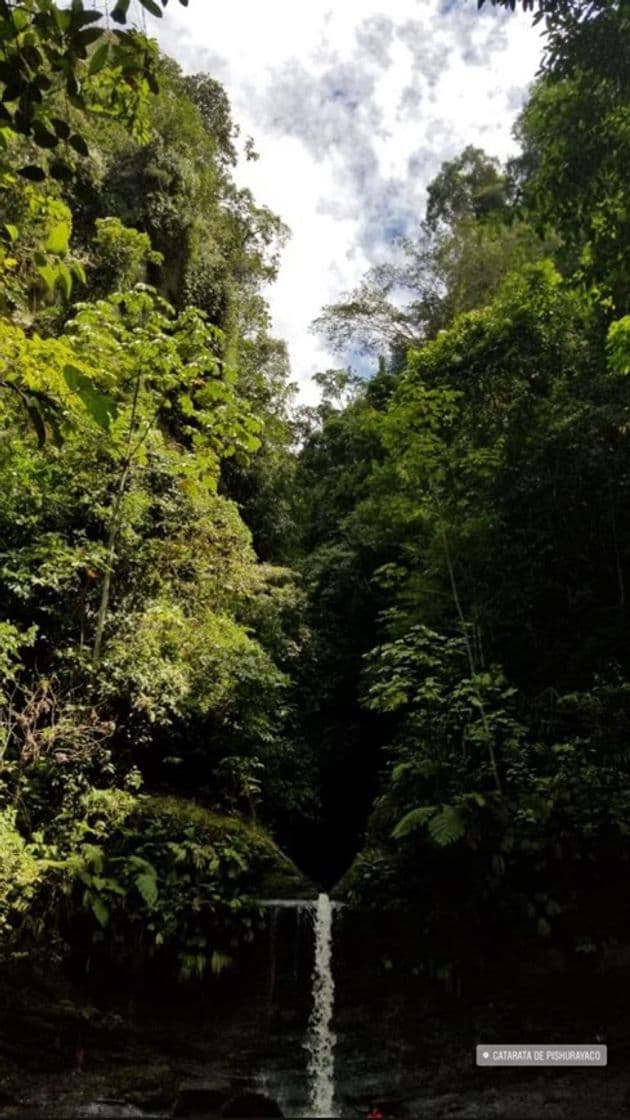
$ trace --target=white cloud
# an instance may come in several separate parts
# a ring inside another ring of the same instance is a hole
[[[527,16],[489,9],[478,13],[473,0],[448,0],[438,8],[432,0],[348,0],[331,10],[328,0],[313,0],[306,6],[291,0],[235,0],[219,6],[208,0],[192,0],[186,10],[172,0],[158,34],[163,47],[189,72],[207,71],[224,83],[244,136],[253,135],[260,161],[239,165],[238,178],[289,224],[293,237],[284,252],[279,280],[269,294],[275,332],[289,342],[293,371],[306,401],[317,396],[308,381],[316,370],[341,364],[308,330],[320,308],[354,286],[371,263],[382,257],[387,241],[422,217],[426,186],[444,161],[472,142],[502,159],[515,150],[510,130],[537,67],[541,43]]]

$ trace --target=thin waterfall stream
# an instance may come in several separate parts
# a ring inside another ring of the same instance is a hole
[[[269,899],[259,900],[260,907],[271,911],[270,926],[270,969],[269,990],[272,1001],[276,975],[276,923],[279,913],[284,910],[291,910],[309,917],[313,927],[313,965],[310,974],[311,991],[310,1012],[303,1045],[307,1053],[307,1094],[308,1100],[306,1116],[316,1118],[335,1116],[335,1052],[336,1036],[333,1030],[335,987],[333,973],[333,928],[335,912],[341,904],[332,902],[328,894],[320,893],[316,900],[292,899]]]
[[[314,913],[315,939],[315,955],[313,975],[313,1001],[306,1045],[309,1054],[308,1067],[310,1116],[315,1117],[334,1117],[334,1056],[335,1036],[332,1029],[334,1002],[334,980],[332,971],[333,919],[333,905],[328,895],[321,893],[318,897]]]

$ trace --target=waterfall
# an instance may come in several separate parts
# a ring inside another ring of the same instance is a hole
[[[319,894],[314,912],[315,932],[315,958],[313,976],[313,1000],[306,1046],[309,1054],[308,1067],[310,1116],[315,1117],[334,1117],[334,1052],[335,1036],[332,1030],[332,1023],[334,999],[334,983],[331,966],[332,952],[333,905],[327,894]]]
[[[304,1114],[302,1092],[298,1093],[299,1101],[291,1093],[288,1103],[283,1100],[286,1090],[280,1082],[272,1090],[282,1105],[291,1108],[290,1114],[318,1118],[335,1116],[334,1053],[336,1037],[332,1029],[334,1002],[334,983],[332,971],[333,927],[334,912],[344,904],[332,901],[323,892],[315,901],[308,899],[258,899],[257,903],[261,910],[270,912],[269,935],[270,957],[268,987],[268,1014],[271,1019],[276,983],[276,941],[278,920],[281,910],[295,911],[297,925],[293,939],[296,954],[293,961],[292,978],[294,986],[298,979],[299,929],[302,918],[309,918],[314,928],[314,962],[311,981],[311,1008],[304,1046],[307,1053],[308,1111]],[[267,1072],[258,1074],[257,1088],[270,1085]]]

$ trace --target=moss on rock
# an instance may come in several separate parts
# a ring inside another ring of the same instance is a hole
[[[229,840],[237,845],[248,859],[249,867],[244,869],[249,895],[254,898],[309,898],[316,894],[315,889],[293,862],[278,846],[269,833],[258,823],[235,815],[221,814],[185,800],[168,797],[144,796],[137,798],[137,805],[130,819],[140,824],[160,821],[173,840],[182,835],[193,836],[197,842],[209,847]]]
[[[392,906],[400,903],[401,887],[400,872],[393,854],[382,846],[367,846],[359,852],[348,869],[331,892],[333,898],[357,906],[378,908],[384,905]]]

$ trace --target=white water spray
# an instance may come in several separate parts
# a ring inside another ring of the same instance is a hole
[[[308,1067],[310,1116],[315,1117],[334,1117],[334,1046],[336,1040],[332,1028],[334,997],[334,983],[331,966],[332,950],[333,905],[327,894],[319,894],[314,914],[315,926],[315,959],[313,977],[313,1002],[306,1045],[309,1054]]]

